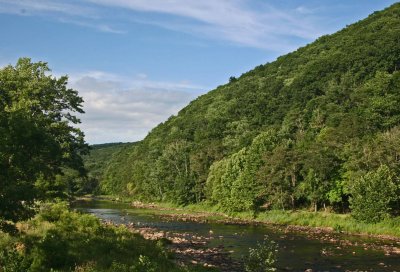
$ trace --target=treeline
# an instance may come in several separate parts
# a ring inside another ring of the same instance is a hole
[[[274,62],[262,65],[234,80],[194,100],[177,114],[153,129],[143,141],[136,145],[124,148],[110,161],[104,174],[101,189],[106,193],[131,195],[145,200],[171,201],[183,205],[205,201],[210,201],[226,211],[257,211],[263,208],[292,209],[309,207],[315,210],[327,208],[342,212],[351,211],[357,219],[376,222],[399,212],[400,132],[400,4],[395,4],[386,10],[379,12],[332,35],[321,37],[315,42],[279,58]]]

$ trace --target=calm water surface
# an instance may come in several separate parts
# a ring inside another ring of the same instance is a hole
[[[386,256],[384,252],[380,250],[365,249],[361,244],[372,241],[354,236],[342,235],[338,238],[358,242],[359,246],[350,246],[342,247],[338,244],[325,242],[317,239],[310,239],[305,233],[285,233],[266,226],[232,225],[213,223],[204,223],[172,221],[148,210],[133,208],[126,204],[100,200],[76,203],[75,208],[93,214],[102,219],[107,220],[120,224],[126,224],[133,223],[138,226],[151,227],[164,231],[187,233],[204,236],[209,236],[212,229],[214,239],[210,240],[209,247],[223,245],[226,250],[233,251],[232,256],[239,259],[246,255],[249,247],[255,247],[258,241],[262,241],[266,235],[278,243],[279,249],[277,265],[280,271],[303,271],[310,268],[314,271],[400,271],[400,255],[394,255]],[[393,242],[385,241],[377,241],[377,243],[393,245]]]

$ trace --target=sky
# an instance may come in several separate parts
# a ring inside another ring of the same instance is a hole
[[[82,122],[79,126],[85,133],[87,143],[94,144],[113,142],[131,142],[143,139],[152,128],[166,120],[198,96],[228,82],[229,77],[238,76],[258,65],[273,61],[279,56],[290,52],[311,42],[322,35],[333,33],[348,25],[366,17],[373,12],[387,7],[397,1],[387,0],[192,0],[0,0],[0,67],[10,64],[14,65],[19,57],[30,57],[34,61],[46,61],[55,76],[69,75],[69,87],[77,90],[84,100],[85,115],[80,116]]]

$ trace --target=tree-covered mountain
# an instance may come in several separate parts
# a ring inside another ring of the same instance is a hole
[[[291,53],[280,57],[274,62],[261,65],[237,78],[231,78],[229,83],[195,99],[176,115],[154,128],[143,141],[136,145],[126,147],[113,157],[105,173],[101,188],[107,193],[126,194],[147,200],[171,201],[180,204],[194,203],[207,200],[227,211],[257,210],[262,207],[287,209],[301,207],[312,207],[316,210],[328,206],[340,210],[352,209],[357,218],[378,221],[399,209],[400,135],[400,3],[394,5],[346,28],[334,34],[321,37],[314,42]]]
[[[114,143],[96,144],[90,146],[90,154],[83,156],[83,160],[85,168],[87,169],[90,188],[87,188],[89,192],[97,189],[98,184],[101,182],[105,169],[107,169],[107,166],[112,157],[123,149],[130,145],[134,145],[136,143],[123,143],[117,142],[119,143]]]

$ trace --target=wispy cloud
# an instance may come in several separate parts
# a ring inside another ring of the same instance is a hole
[[[295,47],[299,45],[291,43],[289,37],[291,36],[302,39],[312,39],[322,34],[317,24],[305,17],[309,10],[305,7],[294,8],[287,10],[279,9],[267,4],[261,4],[257,7],[250,7],[249,1],[237,0],[204,0],[200,1],[196,0],[149,0],[145,1],[137,0],[88,0],[96,4],[123,8],[139,12],[164,14],[172,16],[178,16],[182,20],[172,20],[169,18],[135,19],[138,22],[157,25],[157,26],[211,38],[223,40],[242,45],[274,50],[280,50],[284,47]]]
[[[124,34],[125,31],[111,26],[104,22],[104,18],[100,15],[98,8],[82,4],[82,2],[59,0],[0,0],[0,13],[13,14],[23,16],[38,16],[47,17],[57,21],[94,29],[98,31],[117,34]]]
[[[308,14],[313,14],[314,12],[314,10],[304,6],[298,6],[295,10],[297,11],[295,12],[299,12],[298,13],[307,15]]]
[[[316,21],[310,9],[303,5],[291,8],[279,8],[271,2],[270,3],[239,0],[145,0],[87,0],[83,1],[51,0],[0,0],[0,12],[36,16],[51,16],[60,21],[95,29],[99,31],[120,34],[127,32],[131,23],[149,24],[175,31],[188,33],[201,38],[217,40],[243,46],[253,47],[282,52],[296,48],[300,44],[292,41],[300,39],[308,41],[319,36],[324,32]],[[120,22],[118,28],[111,23],[116,21]],[[121,12],[110,12],[109,8],[116,9]],[[121,23],[125,30],[119,29]]]
[[[151,129],[161,122],[165,121],[168,117],[176,113],[189,102],[204,91],[204,89],[186,82],[166,82],[152,81],[146,76],[140,75],[130,78],[100,71],[92,71],[70,76],[70,86],[79,91],[79,93],[84,99],[84,108],[86,113],[81,116],[82,122],[80,126],[86,134],[86,138],[89,143],[101,143],[113,141],[125,141],[128,139],[132,141],[143,139]]]
[[[62,18],[58,18],[58,22],[59,21],[63,23],[67,23],[71,24],[88,28],[90,28],[103,32],[118,34],[124,34],[127,32],[124,30],[122,30],[114,28],[106,24],[89,22],[90,21],[85,21],[77,19]]]

